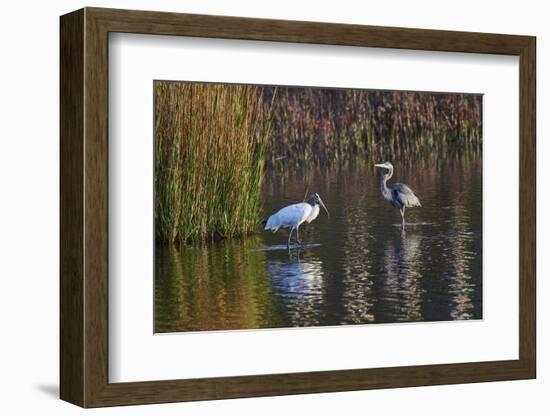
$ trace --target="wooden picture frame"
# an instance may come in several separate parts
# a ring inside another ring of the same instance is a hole
[[[342,391],[536,378],[535,274],[536,233],[535,64],[536,42],[534,37],[522,36],[320,23],[93,8],[86,8],[62,16],[60,20],[61,114],[60,223],[60,395],[62,399],[83,407],[91,407]],[[122,383],[109,383],[108,371],[108,66],[108,33],[115,32],[355,46],[510,55],[519,56],[520,172],[519,360],[514,360],[297,373]]]

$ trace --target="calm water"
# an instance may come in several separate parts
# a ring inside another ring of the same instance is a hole
[[[155,331],[159,332],[237,329],[473,319],[482,318],[482,251],[481,160],[478,156],[442,160],[409,162],[405,165],[394,163],[396,169],[393,180],[407,183],[417,192],[424,207],[406,210],[407,229],[404,235],[399,228],[400,218],[399,211],[382,199],[379,192],[378,175],[370,163],[323,170],[269,176],[264,187],[264,208],[266,213],[273,213],[284,205],[301,201],[307,188],[320,194],[331,213],[330,219],[322,212],[314,222],[300,228],[305,248],[286,250],[287,229],[274,234],[263,232],[256,236],[199,246],[157,247],[155,282]]]

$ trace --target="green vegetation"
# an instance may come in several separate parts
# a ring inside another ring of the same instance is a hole
[[[260,218],[260,203],[266,147],[270,133],[270,110],[264,103],[261,89],[253,86],[190,83],[156,82],[155,87],[155,214],[156,237],[158,242],[176,242],[199,241],[219,237],[228,237],[250,233],[256,229]]]

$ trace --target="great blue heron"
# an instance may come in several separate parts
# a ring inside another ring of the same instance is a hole
[[[387,173],[381,176],[380,184],[380,188],[383,198],[390,202],[394,207],[399,208],[402,219],[402,229],[405,230],[405,207],[420,207],[421,205],[420,201],[414,191],[409,188],[406,184],[398,183],[393,183],[388,186],[387,182],[393,175],[394,168],[390,162],[387,161],[383,163],[374,166],[387,169]]]
[[[301,241],[299,237],[299,228],[301,224],[305,222],[310,223],[319,215],[320,210],[319,206],[322,206],[329,216],[330,215],[326,207],[320,197],[317,193],[312,193],[311,196],[310,203],[304,202],[290,205],[283,208],[268,218],[264,229],[275,232],[280,228],[290,228],[289,238],[286,245],[290,247],[291,236],[295,229],[297,234],[296,240],[299,245]]]

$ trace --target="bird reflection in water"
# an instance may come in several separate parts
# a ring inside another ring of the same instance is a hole
[[[271,277],[272,286],[276,296],[281,302],[282,313],[292,326],[313,326],[319,324],[324,300],[324,279],[322,262],[310,255],[305,256],[302,250],[289,251],[287,256],[282,255],[275,259],[267,260],[267,270]]]
[[[412,233],[407,233],[403,230],[398,237],[388,240],[384,252],[383,267],[387,277],[384,282],[383,293],[384,303],[392,310],[386,310],[384,315],[392,321],[423,321],[421,306],[423,296],[425,292],[421,285],[422,274],[419,268],[421,256],[421,237]]]

